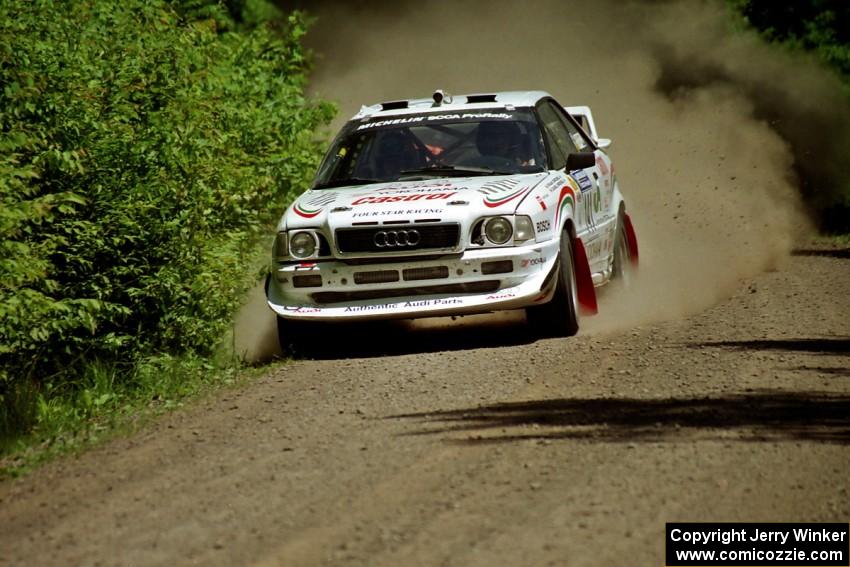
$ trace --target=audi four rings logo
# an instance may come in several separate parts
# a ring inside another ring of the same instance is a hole
[[[378,248],[395,247],[415,246],[419,243],[421,238],[419,232],[414,229],[409,230],[402,230],[380,231],[376,233],[373,238],[373,242]]]

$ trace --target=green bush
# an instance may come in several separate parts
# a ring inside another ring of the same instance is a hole
[[[773,0],[728,0],[733,7],[755,28],[768,40],[786,43],[789,47],[813,51],[825,62],[837,70],[846,81],[850,82],[850,5],[844,0],[786,0],[780,3]]]
[[[745,26],[754,28],[764,39],[791,51],[805,51],[813,53],[825,64],[834,70],[843,82],[843,90],[850,105],[850,3],[845,0],[787,0],[779,3],[774,0],[727,0],[728,5],[742,18]],[[850,169],[847,165],[848,143],[850,139],[846,120],[837,120],[832,115],[824,118],[829,127],[823,132],[817,131],[822,136],[820,153],[827,161],[825,166],[815,162],[810,166],[802,162],[803,191],[811,201],[820,229],[828,233],[850,233]],[[811,148],[805,147],[806,160],[810,162]]]
[[[307,62],[300,43],[306,24],[299,13],[289,15],[274,29],[261,21],[275,10],[259,0],[243,2],[136,0],[1,0],[0,5],[0,432],[27,428],[43,392],[71,389],[92,362],[131,369],[142,357],[164,353],[209,354],[217,345],[252,279],[251,260],[257,239],[281,211],[286,201],[305,187],[320,155],[313,131],[330,120],[333,108],[305,100],[303,92]]]

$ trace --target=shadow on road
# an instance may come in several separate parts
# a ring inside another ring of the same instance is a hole
[[[843,249],[798,249],[793,251],[791,255],[795,256],[826,257],[844,259],[850,259],[850,248],[845,248]]]
[[[850,396],[809,392],[788,392],[764,391],[707,398],[640,399],[624,398],[557,399],[498,404],[472,408],[391,416],[387,419],[419,420],[424,427],[410,435],[469,434],[466,438],[450,437],[453,441],[463,444],[486,444],[538,439],[557,440],[561,439],[603,442],[657,442],[700,439],[712,439],[752,441],[786,441],[799,440],[838,444],[850,444]]]
[[[815,366],[799,366],[791,369],[798,372],[811,373],[819,375],[824,375],[843,376],[850,377],[850,367],[837,367]]]
[[[805,338],[728,341],[694,343],[689,346],[698,348],[707,347],[716,347],[743,350],[788,351],[794,351],[830,355],[837,355],[850,353],[850,337],[838,337],[836,338]]]
[[[289,353],[296,359],[318,359],[329,360],[353,358],[370,358],[383,356],[515,346],[534,342],[538,337],[533,334],[520,313],[507,316],[494,314],[488,315],[464,317],[454,321],[448,318],[413,321],[386,321],[349,324],[317,324],[305,327]]]

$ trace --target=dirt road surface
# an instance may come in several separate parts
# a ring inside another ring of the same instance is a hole
[[[813,246],[799,251],[782,269],[741,282],[732,297],[694,316],[615,333],[590,331],[571,340],[532,340],[520,318],[400,331],[393,325],[332,337],[342,348],[324,359],[296,361],[248,386],[167,416],[141,434],[47,466],[28,477],[0,484],[0,565],[572,565],[662,565],[664,521],[846,521],[850,516],[850,251]]]

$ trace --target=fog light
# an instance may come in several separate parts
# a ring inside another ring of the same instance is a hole
[[[486,275],[491,274],[509,273],[513,271],[513,263],[510,259],[501,261],[483,262],[481,265],[481,272]]]
[[[322,286],[322,275],[298,275],[293,277],[293,286],[297,288],[320,287]]]
[[[286,232],[278,232],[275,238],[273,249],[273,256],[276,261],[280,261],[285,260],[288,256],[287,240],[287,236]]]

